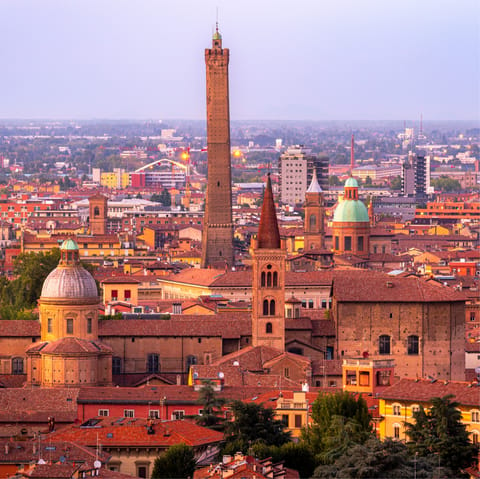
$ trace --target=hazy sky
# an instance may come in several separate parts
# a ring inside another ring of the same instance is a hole
[[[131,0],[0,0],[0,118],[170,118],[203,119],[205,115],[205,79],[204,48],[210,47],[217,6],[224,47],[230,48],[230,102],[232,119],[400,119],[417,119],[422,112],[424,119],[479,119],[480,0]]]

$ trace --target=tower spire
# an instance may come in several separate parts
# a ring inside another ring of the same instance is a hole
[[[269,172],[267,179],[266,188],[265,188],[260,221],[257,239],[259,249],[279,249],[281,246],[280,237],[272,189],[270,176]]]
[[[350,172],[350,176],[353,176],[354,162],[354,135],[352,132],[351,139],[351,159]]]

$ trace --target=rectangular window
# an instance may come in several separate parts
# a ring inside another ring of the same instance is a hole
[[[124,293],[124,299],[125,301],[129,301],[131,298],[131,290],[125,290]]]
[[[145,479],[148,477],[147,466],[137,466],[137,477],[142,478],[142,479],[145,478]]]
[[[92,318],[87,318],[87,333],[90,334],[92,333]]]
[[[480,412],[478,411],[472,411],[471,416],[471,422],[478,423],[480,422]]]
[[[470,321],[475,321],[476,317],[475,312],[470,312]]]
[[[300,415],[295,415],[295,428],[301,428],[302,426],[302,416]]]
[[[415,335],[410,335],[412,336],[408,336],[408,338],[407,351],[408,355],[418,355],[419,353],[419,337]]]
[[[339,246],[339,237],[337,236],[335,236],[335,250],[339,250],[340,249]]]
[[[284,427],[288,428],[289,424],[289,416],[287,414],[283,414],[281,417],[281,421]]]
[[[363,236],[359,236],[357,239],[357,250],[359,251],[363,251],[364,249],[364,238]]]
[[[327,300],[322,299],[321,302],[321,307],[322,309],[326,309],[327,307]]]
[[[52,318],[48,318],[47,323],[47,331],[48,333],[52,333],[53,329],[53,322]]]
[[[73,334],[73,318],[67,318],[66,323],[66,333],[69,334]]]
[[[134,410],[132,409],[124,409],[124,417],[129,418],[133,418],[134,416]]]
[[[392,409],[393,411],[393,415],[400,416],[401,414],[401,406],[399,405],[393,405]]]
[[[171,415],[171,419],[174,420],[180,420],[184,419],[185,413],[185,411],[183,410],[174,410]]]
[[[311,299],[309,300],[308,301],[308,307],[309,309],[313,309],[314,305],[314,301]]]
[[[394,437],[395,439],[399,439],[400,437],[400,427],[397,425],[395,425],[394,428]]]
[[[159,410],[149,410],[148,417],[152,419],[159,419],[160,415],[159,414]]]
[[[118,290],[112,290],[111,293],[111,300],[113,301],[117,301],[118,299]]]
[[[351,251],[352,249],[352,237],[350,236],[345,236],[344,241],[344,250],[347,251]]]
[[[104,417],[108,417],[109,415],[109,409],[99,409],[98,412],[98,416]]]

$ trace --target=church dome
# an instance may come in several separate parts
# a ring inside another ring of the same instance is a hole
[[[350,187],[357,188],[359,187],[358,183],[356,179],[352,177],[349,177],[346,181],[344,186],[346,187]]]
[[[78,245],[70,239],[63,242],[61,249],[61,259],[59,264],[47,277],[43,285],[41,295],[41,299],[91,299],[98,300],[98,291],[96,283],[92,275],[80,265],[78,253]]]
[[[345,199],[340,202],[336,208],[334,213],[333,222],[365,222],[369,223],[369,218],[368,211],[366,207],[362,201],[356,200]]]

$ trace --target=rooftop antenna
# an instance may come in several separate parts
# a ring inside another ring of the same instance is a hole
[[[218,17],[218,5],[216,8],[216,30],[217,34],[219,30],[218,28],[219,24]]]
[[[354,135],[352,132],[351,139],[351,159],[350,172],[350,176],[353,176],[354,162]]]

